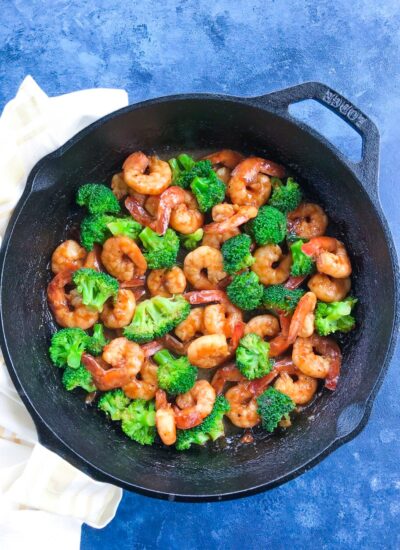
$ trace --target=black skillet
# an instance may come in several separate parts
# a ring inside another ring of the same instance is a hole
[[[38,163],[31,173],[24,193],[10,222],[1,252],[1,343],[7,366],[20,395],[33,417],[42,443],[93,477],[153,496],[199,501],[239,497],[275,486],[303,472],[360,431],[367,421],[374,397],[390,359],[398,324],[397,263],[392,239],[380,207],[377,188],[379,145],[379,135],[374,123],[347,100],[323,84],[311,82],[256,98],[240,98],[215,95],[185,95],[156,99],[127,107],[96,122]],[[134,150],[154,151],[167,158],[180,151],[198,153],[227,147],[269,158],[289,166],[306,188],[306,192],[324,206],[332,223],[333,233],[342,238],[350,251],[354,270],[353,292],[360,300],[357,310],[358,328],[344,343],[344,363],[338,389],[332,394],[325,390],[306,411],[297,416],[291,429],[273,436],[261,438],[253,445],[217,444],[217,448],[198,448],[185,453],[159,447],[142,447],[130,441],[94,408],[87,410],[81,395],[64,391],[61,386],[60,373],[48,360],[48,342],[54,326],[46,301],[45,290],[50,277],[48,266],[50,254],[66,235],[66,219],[73,223],[80,216],[73,202],[77,187],[88,182],[109,182],[111,175],[120,169],[123,159]],[[314,99],[333,111],[362,136],[362,159],[358,164],[348,161],[320,135],[288,114],[288,105],[306,99]]]

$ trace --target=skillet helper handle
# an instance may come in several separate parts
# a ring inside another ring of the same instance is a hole
[[[294,122],[298,123],[295,118],[290,115],[288,109],[290,105],[308,99],[313,99],[338,116],[362,137],[362,147],[361,160],[356,163],[342,157],[345,162],[356,174],[363,183],[372,199],[378,199],[379,148],[380,139],[378,130],[374,122],[351,102],[340,94],[324,84],[317,82],[308,82],[255,98],[257,102],[271,106],[275,112]]]

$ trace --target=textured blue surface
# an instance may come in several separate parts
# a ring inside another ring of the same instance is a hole
[[[308,80],[321,80],[344,94],[376,121],[382,136],[380,195],[398,246],[400,242],[399,190],[400,82],[398,63],[400,56],[400,8],[397,0],[351,0],[304,0],[246,1],[213,0],[152,1],[98,0],[2,1],[0,32],[0,105],[11,98],[25,75],[30,73],[49,94],[59,94],[78,89],[100,86],[124,87],[128,90],[131,102],[161,95],[192,91],[207,91],[246,95],[256,95]],[[399,548],[400,492],[400,445],[398,363],[400,355],[398,351],[374,406],[368,426],[355,440],[338,450],[310,472],[283,486],[267,493],[233,502],[197,505],[162,502],[126,493],[115,520],[103,531],[83,528],[82,549],[181,548],[287,548],[294,544],[298,548]],[[344,144],[346,135],[329,117],[312,111],[307,119],[327,131],[336,143]]]

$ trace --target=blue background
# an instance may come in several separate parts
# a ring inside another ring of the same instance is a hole
[[[342,93],[372,117],[380,127],[382,142],[380,196],[398,246],[400,242],[399,191],[400,156],[398,152],[400,133],[400,6],[397,0],[335,0],[215,1],[189,0],[174,1],[80,0],[13,0],[2,0],[0,34],[0,106],[13,97],[24,76],[31,74],[49,95],[92,87],[121,87],[127,89],[131,102],[167,94],[193,91],[256,95],[308,80],[320,80]],[[398,349],[374,407],[368,427],[360,435],[303,476],[267,493],[232,502],[194,505],[164,502],[126,493],[114,521],[105,530],[83,529],[82,549],[181,548],[287,548],[294,544],[298,548],[399,548],[400,492],[400,446],[398,364]],[[353,155],[357,144],[338,121],[316,109],[307,109],[306,118]]]

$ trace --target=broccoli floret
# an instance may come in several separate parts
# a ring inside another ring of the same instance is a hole
[[[257,216],[246,224],[246,230],[251,234],[258,245],[274,244],[278,244],[282,242],[286,235],[287,227],[286,216],[277,209],[271,206],[264,206],[259,209]]]
[[[224,183],[219,179],[214,171],[211,169],[206,177],[202,177],[196,176],[191,183],[190,187],[197,200],[199,206],[199,210],[204,213],[211,209],[214,205],[221,203],[225,199],[226,188]]]
[[[348,297],[344,301],[328,303],[319,302],[316,309],[315,322],[315,326],[318,332],[322,337],[339,331],[342,332],[347,332],[353,329],[355,325],[355,319],[351,314],[351,312],[358,300],[352,297]]]
[[[314,263],[310,256],[306,255],[301,248],[304,243],[304,240],[299,239],[294,242],[290,247],[292,258],[291,275],[295,277],[304,276],[308,275],[312,273],[314,269]]]
[[[89,342],[87,347],[87,351],[94,355],[100,355],[104,347],[108,342],[104,335],[104,329],[103,325],[99,324],[95,324],[93,328],[93,334],[89,338]]]
[[[81,364],[78,368],[74,368],[68,367],[64,370],[63,374],[62,379],[63,384],[67,391],[71,391],[78,387],[82,388],[88,392],[92,392],[96,390],[96,386],[94,385],[91,373]]]
[[[114,213],[118,213],[120,210],[120,206],[112,190],[104,185],[98,184],[86,184],[79,188],[76,199],[77,204],[81,206],[86,206],[91,214]]]
[[[302,195],[299,184],[293,180],[290,176],[287,181],[285,186],[279,178],[272,178],[272,185],[273,189],[269,204],[285,214],[297,208],[301,201]]]
[[[251,380],[257,378],[259,378],[269,373],[272,368],[272,363],[269,358],[269,351],[270,347],[268,343],[263,340],[258,334],[250,333],[241,338],[236,353],[236,364],[240,371],[246,378]]]
[[[185,430],[178,430],[177,436],[176,447],[177,450],[186,450],[190,448],[192,444],[204,445],[209,440],[215,441],[215,440],[224,435],[223,417],[230,409],[229,401],[223,396],[221,395],[216,398],[212,411],[199,426]]]
[[[98,404],[98,408],[108,415],[111,420],[116,421],[122,419],[122,414],[131,401],[125,394],[122,389],[118,389],[112,390],[105,393],[100,397]]]
[[[300,299],[304,294],[303,289],[289,289],[281,285],[270,285],[272,286],[264,287],[262,299],[262,304],[268,309],[290,313],[295,309]]]
[[[179,185],[177,182],[182,174],[191,170],[194,166],[196,164],[193,158],[186,154],[180,154],[177,158],[173,158],[168,161],[172,172],[172,180],[174,185]],[[187,188],[190,184],[190,181],[187,185]],[[184,187],[183,184],[179,186]]]
[[[234,277],[232,282],[228,286],[226,290],[229,298],[232,303],[244,310],[250,310],[255,309],[260,305],[263,293],[263,286],[259,281],[258,276],[253,272],[244,272]]]
[[[257,411],[260,416],[263,429],[269,432],[273,432],[276,428],[281,420],[295,408],[295,404],[290,397],[272,387],[270,387],[260,395],[257,399],[258,408]]]
[[[175,358],[168,350],[164,349],[156,353],[153,358],[159,366],[157,373],[158,384],[161,389],[163,389],[172,395],[183,394],[192,388],[196,380],[197,374],[197,368],[191,365],[186,356]]]
[[[243,234],[239,234],[225,241],[222,246],[221,249],[223,260],[224,271],[230,274],[234,274],[252,265],[255,260],[251,254],[250,249],[252,241],[248,235]]]
[[[188,250],[192,250],[196,248],[202,239],[204,234],[204,230],[200,227],[199,229],[192,233],[187,235],[181,234],[179,236],[180,242],[183,247]]]
[[[146,250],[145,255],[149,269],[169,268],[175,265],[179,248],[179,239],[176,233],[172,229],[168,228],[164,236],[159,235],[148,227],[147,227],[138,235]]]
[[[104,214],[100,214],[96,215],[90,215],[85,217],[81,223],[80,234],[81,243],[84,248],[89,251],[93,249],[95,243],[103,244],[112,234],[108,226],[108,224],[113,222],[116,218],[112,216]]]
[[[106,273],[100,272],[90,268],[81,268],[73,273],[72,279],[78,291],[81,295],[83,304],[91,307],[96,310],[101,311],[107,299],[112,296],[115,297],[119,288],[119,284],[117,280]]]
[[[140,399],[131,402],[123,411],[121,415],[122,423],[121,427],[126,435],[141,445],[152,445],[154,441],[156,433],[155,422],[155,406],[153,401],[147,401]]]
[[[49,351],[50,357],[55,366],[62,367],[68,366],[76,370],[80,365],[82,355],[87,348],[89,342],[89,338],[85,331],[79,328],[64,328],[52,335]]]
[[[163,336],[174,328],[188,316],[190,311],[190,305],[182,296],[178,295],[171,298],[166,298],[161,296],[157,296],[139,303],[135,311],[133,319],[130,325],[124,328],[124,335],[129,339],[139,343],[147,342],[159,338]]]
[[[119,218],[115,217],[112,221],[107,222],[107,227],[113,236],[126,236],[132,239],[136,239],[141,231],[143,227],[136,221],[131,217],[125,217]]]

